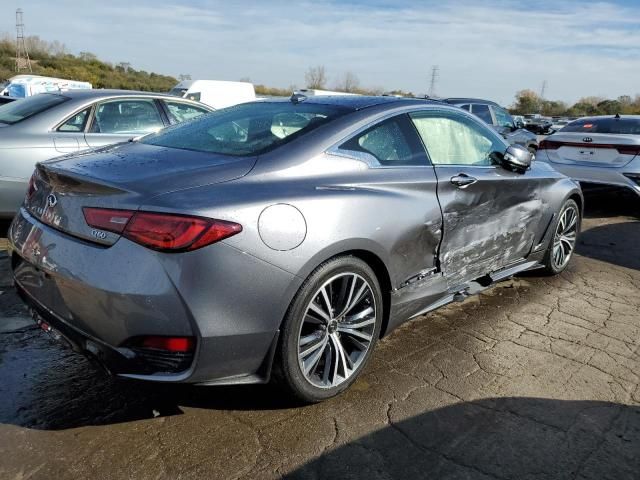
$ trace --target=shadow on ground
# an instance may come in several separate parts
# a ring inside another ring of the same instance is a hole
[[[286,478],[305,479],[338,478],[342,479],[439,478],[562,479],[566,478],[605,479],[636,479],[640,468],[640,408],[605,402],[585,401],[565,401],[534,398],[516,398],[510,397],[459,403],[402,420],[402,412],[389,410],[390,425],[369,435],[338,447],[290,474]]]
[[[640,232],[640,221],[630,221],[623,223],[614,223],[593,227],[581,233],[576,252],[581,255],[620,266],[633,269],[640,270],[640,244],[638,241],[638,235]]]
[[[220,410],[276,410],[295,406],[276,387],[256,385],[208,388],[185,385],[166,385],[128,380],[120,380],[109,376],[83,356],[63,347],[58,343],[50,339],[39,328],[27,328],[20,331],[0,334],[0,399],[0,423],[8,424],[40,430],[62,430],[92,425],[107,425],[182,414],[181,406]]]
[[[599,187],[583,185],[583,190],[585,202],[585,206],[584,213],[586,218],[605,218],[621,216],[627,216],[640,218],[640,196],[625,188],[603,187]]]

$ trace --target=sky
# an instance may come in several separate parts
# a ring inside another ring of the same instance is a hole
[[[71,54],[89,50],[103,60],[113,62],[128,61],[134,68],[171,75],[190,74],[192,78],[231,80],[249,78],[254,82],[278,87],[305,86],[305,73],[311,66],[324,65],[332,87],[348,70],[356,74],[362,86],[410,91],[417,94],[429,92],[432,66],[440,67],[435,90],[438,96],[475,96],[491,99],[508,106],[513,103],[515,91],[527,88],[539,92],[546,80],[545,98],[571,102],[590,95],[609,97],[640,94],[640,0],[579,1],[565,0],[512,1],[508,0],[421,0],[270,1],[166,0],[0,0],[3,7],[0,17],[0,32],[15,34],[15,8],[24,9],[25,34],[63,42]]]

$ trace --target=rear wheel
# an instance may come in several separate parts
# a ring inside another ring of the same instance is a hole
[[[554,226],[554,235],[543,260],[545,272],[552,275],[558,274],[564,270],[568,264],[574,252],[581,221],[579,208],[574,200],[567,200],[562,208]]]
[[[345,256],[333,259],[321,265],[309,276],[292,302],[284,322],[276,362],[276,378],[296,397],[305,402],[317,402],[337,395],[353,383],[366,364],[379,336],[383,310],[380,286],[374,273],[366,263],[355,257]]]

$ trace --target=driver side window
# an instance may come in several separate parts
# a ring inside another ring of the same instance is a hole
[[[470,119],[460,116],[456,116],[440,113],[433,114],[429,113],[413,113],[411,118],[427,150],[432,163],[438,165],[490,166],[498,163],[498,159],[505,152],[506,147],[502,141],[487,128],[483,128]]]

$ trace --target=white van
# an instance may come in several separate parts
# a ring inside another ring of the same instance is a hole
[[[252,101],[256,99],[253,83],[245,82],[206,80],[185,80],[177,84],[169,93],[179,97],[201,102],[214,108],[218,109]]]
[[[87,89],[92,89],[92,83],[64,79],[34,75],[18,75],[9,79],[9,83],[0,93],[2,95],[17,98],[24,98],[41,93],[56,92],[62,92],[70,90]]]

